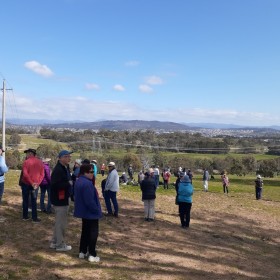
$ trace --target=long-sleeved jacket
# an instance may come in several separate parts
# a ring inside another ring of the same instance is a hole
[[[179,184],[178,193],[178,202],[185,202],[192,203],[193,187],[191,183],[189,182],[182,182],[182,180]]]
[[[100,219],[102,216],[102,212],[101,207],[97,193],[96,189],[92,183],[90,179],[83,175],[81,175],[77,180],[75,186],[75,205],[74,216],[79,218],[88,219]]]
[[[118,173],[116,169],[112,169],[114,170],[110,171],[106,180],[105,191],[109,190],[115,192],[119,191],[119,178]]]
[[[22,176],[21,180],[24,184],[28,185],[32,185],[35,183],[39,185],[42,181],[44,177],[44,168],[43,163],[41,160],[34,156],[31,156],[25,160],[22,167]]]
[[[144,178],[140,185],[141,186],[142,196],[142,200],[146,200],[155,199],[156,197],[156,187],[155,180],[153,178],[149,177],[150,178]]]
[[[203,177],[203,181],[208,181],[209,179],[209,172],[206,170],[204,170]]]
[[[69,168],[63,165],[58,161],[52,172],[51,177],[51,203],[56,206],[65,206],[69,205],[69,198],[71,190],[72,184]]]
[[[44,177],[40,185],[43,186],[49,185],[51,184],[51,180],[50,167],[48,163],[46,162],[43,163],[44,167]]]
[[[0,183],[4,182],[5,181],[5,177],[4,175],[7,171],[8,173],[8,168],[5,162],[5,160],[3,156],[0,156]]]

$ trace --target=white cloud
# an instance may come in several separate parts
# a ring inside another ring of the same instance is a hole
[[[54,75],[54,73],[45,65],[43,65],[36,61],[28,61],[26,62],[25,62],[24,66],[28,69],[44,77],[50,77]]]
[[[85,86],[86,89],[89,90],[99,90],[100,88],[100,86],[96,84],[92,83],[86,83]]]
[[[139,65],[141,63],[138,61],[129,61],[125,63],[125,66],[130,67],[135,67]]]
[[[140,85],[139,86],[139,90],[144,93],[152,93],[153,92],[153,88],[152,88],[148,85],[142,84]]]
[[[113,89],[116,91],[125,91],[125,90],[124,86],[117,84],[115,85],[114,85]]]
[[[190,105],[186,111],[185,104],[177,104],[176,107],[163,107],[156,104],[154,108],[147,109],[144,103],[135,104],[126,102],[124,100],[118,101],[97,101],[90,98],[78,96],[76,97],[59,97],[54,100],[53,97],[42,99],[33,99],[29,97],[16,96],[15,103],[19,119],[28,119],[69,120],[94,121],[99,119],[116,120],[129,120],[133,119],[144,120],[148,120],[171,121],[181,123],[199,122],[216,123],[230,123],[232,124],[266,126],[280,123],[280,116],[278,115],[261,112],[248,112],[233,110],[218,110],[203,108],[191,108]],[[7,113],[7,118],[15,118],[11,109]],[[44,107],[39,105],[44,103]],[[85,115],[83,112],[87,112]]]
[[[146,78],[146,83],[152,85],[159,85],[163,84],[163,81],[160,77],[156,76],[151,76]]]

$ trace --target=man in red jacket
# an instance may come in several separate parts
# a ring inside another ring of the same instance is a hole
[[[23,220],[29,220],[28,213],[28,204],[30,195],[31,193],[32,216],[33,222],[40,222],[40,220],[37,216],[36,190],[37,190],[44,177],[44,167],[42,161],[36,157],[36,149],[28,149],[23,152],[26,153],[26,159],[23,164],[22,169],[22,176],[20,180],[20,184],[22,189],[23,207]]]

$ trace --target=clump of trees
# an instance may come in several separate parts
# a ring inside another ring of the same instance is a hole
[[[42,138],[52,139],[58,142],[66,142],[70,150],[79,153],[79,157],[83,159],[85,158],[92,159],[93,155],[100,165],[114,160],[120,172],[127,170],[128,165],[132,164],[135,170],[146,169],[157,164],[161,168],[170,167],[175,173],[179,167],[183,167],[195,170],[207,168],[210,173],[226,170],[228,173],[242,176],[256,172],[266,177],[271,177],[280,172],[280,162],[279,158],[272,160],[261,160],[257,161],[254,156],[246,154],[256,152],[262,153],[265,148],[264,143],[264,139],[258,138],[254,139],[250,138],[218,137],[217,138],[205,137],[198,133],[192,134],[185,132],[163,133],[158,133],[152,130],[142,131],[117,131],[101,130],[97,132],[86,130],[79,132],[64,129],[60,131],[45,128],[40,131]],[[44,144],[38,147],[37,151],[38,157],[48,157],[52,159],[51,165],[55,165],[58,152],[62,149],[61,145]],[[7,151],[6,158],[7,162],[10,168],[20,168],[23,159],[17,150]],[[196,153],[229,154],[224,158],[217,157],[211,158],[207,157],[201,158],[186,157],[181,155],[181,153]],[[21,141],[20,135],[15,131],[8,140],[10,145],[15,148]],[[234,149],[245,154],[243,157],[236,157],[228,153]],[[270,153],[275,150],[278,139],[272,139],[273,149],[268,149]],[[126,155],[121,156],[111,150],[121,151],[120,150],[126,151]]]

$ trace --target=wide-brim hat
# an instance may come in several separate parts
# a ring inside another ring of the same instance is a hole
[[[26,150],[24,150],[24,153],[29,153],[30,152],[34,154],[35,156],[36,154],[36,150],[34,149],[30,148]]]
[[[115,163],[113,162],[109,162],[107,166],[110,167],[114,167],[115,165]]]

